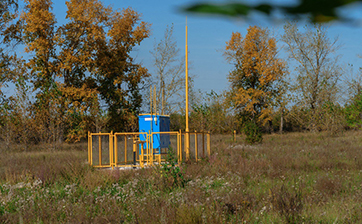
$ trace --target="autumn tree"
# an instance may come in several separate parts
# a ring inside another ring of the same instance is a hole
[[[243,123],[249,130],[254,130],[250,135],[249,142],[261,141],[261,138],[252,138],[260,135],[260,126],[265,124],[269,121],[275,101],[280,93],[280,84],[282,79],[286,73],[285,64],[282,60],[277,57],[276,39],[270,36],[268,30],[256,26],[248,27],[245,39],[237,32],[232,34],[230,41],[226,42],[226,46],[224,54],[227,60],[234,64],[235,68],[230,73],[228,77],[231,87],[229,93],[229,100],[241,118]]]
[[[281,39],[286,43],[289,56],[297,63],[296,70],[296,80],[293,88],[295,92],[295,99],[298,106],[304,113],[305,117],[302,121],[305,128],[313,131],[325,129],[323,126],[325,123],[325,117],[331,110],[329,109],[331,104],[337,104],[337,100],[339,89],[338,83],[341,76],[341,69],[338,63],[338,58],[334,54],[338,48],[337,39],[331,41],[327,34],[327,28],[319,24],[311,25],[307,25],[303,31],[299,30],[295,23],[287,23],[284,27],[285,32]],[[333,120],[339,119],[333,118],[333,114],[329,114]]]
[[[149,25],[141,21],[138,13],[131,9],[117,10],[105,6],[98,0],[71,0],[66,2],[68,8],[67,15],[67,23],[56,28],[56,20],[52,10],[52,0],[25,0],[25,9],[21,17],[21,26],[22,40],[25,45],[25,51],[30,54],[27,63],[36,100],[32,108],[34,118],[37,122],[36,130],[39,141],[53,142],[67,140],[76,141],[85,136],[88,130],[95,126],[100,127],[100,123],[107,121],[107,130],[122,131],[134,126],[142,100],[140,92],[144,78],[148,76],[147,69],[136,63],[130,54],[133,49],[145,38],[149,36]],[[100,106],[100,102],[104,102],[107,112],[106,116]]]
[[[135,63],[130,54],[134,47],[140,44],[141,41],[149,36],[149,24],[140,21],[140,15],[130,8],[120,11],[114,10],[110,7],[105,7],[100,1],[92,0],[78,1],[72,0],[66,3],[68,8],[67,15],[69,22],[58,29],[58,41],[61,51],[58,58],[60,75],[64,80],[63,88],[65,92],[77,91],[81,90],[89,93],[86,97],[94,97],[91,101],[95,102],[98,96],[105,102],[109,118],[107,124],[108,130],[120,131],[124,131],[135,126],[127,124],[136,122],[135,118],[139,111],[142,100],[140,92],[144,79],[148,74],[147,70],[139,64]],[[92,108],[92,117],[102,117],[102,112],[98,106],[98,111]],[[89,113],[82,111],[85,114]]]
[[[30,57],[27,63],[34,91],[36,95],[36,101],[33,107],[34,115],[37,124],[38,140],[44,142],[53,143],[61,138],[61,118],[59,111],[61,108],[57,101],[61,95],[56,80],[57,75],[56,62],[56,50],[55,27],[56,21],[55,16],[52,12],[52,0],[25,0],[25,9],[21,17],[23,25],[22,36],[23,43],[25,44],[25,52],[33,54],[35,56]]]

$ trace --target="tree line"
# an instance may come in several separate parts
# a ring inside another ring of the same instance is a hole
[[[58,26],[52,7],[52,0],[23,0],[24,9],[20,10],[18,0],[3,0],[0,4],[0,101],[0,138],[8,145],[18,143],[25,145],[43,142],[55,145],[64,141],[75,142],[85,138],[88,132],[111,131],[137,131],[137,116],[142,110],[142,105],[147,104],[149,86],[156,85],[158,89],[156,95],[161,113],[170,114],[172,130],[184,129],[184,106],[182,101],[184,80],[184,64],[173,36],[173,26],[167,27],[163,38],[156,44],[151,54],[154,60],[155,73],[151,76],[150,71],[131,56],[131,52],[145,39],[150,37],[150,24],[141,20],[140,14],[130,8],[119,10],[114,9],[97,0],[67,0],[66,23]],[[335,54],[338,47],[337,41],[328,39],[326,27],[319,25],[312,25],[300,32],[294,23],[289,23],[285,25],[285,33],[280,39],[287,47],[287,51],[297,68],[288,68],[286,61],[278,57],[277,39],[271,36],[267,29],[254,26],[249,28],[245,38],[237,31],[226,44],[224,53],[225,59],[234,65],[234,69],[227,75],[231,86],[223,93],[212,92],[205,94],[190,89],[192,94],[190,120],[191,129],[209,131],[216,133],[229,133],[235,129],[246,133],[250,142],[261,141],[261,133],[275,131],[297,131],[302,130],[319,131],[328,130],[334,132],[342,129],[359,127],[362,107],[361,84],[359,79],[350,80],[347,84],[351,92],[347,103],[339,100],[341,76],[343,72]],[[7,96],[2,92],[9,86],[14,89],[14,94]],[[288,78],[291,70],[297,77],[292,83]],[[25,50],[25,56],[16,54],[20,49]]]
[[[290,131],[310,131],[314,132],[325,131],[335,134],[344,130],[357,128],[361,128],[362,108],[361,81],[362,69],[348,79],[346,74],[352,74],[341,63],[337,51],[340,46],[337,39],[328,38],[327,27],[320,24],[311,24],[299,29],[295,22],[287,22],[284,26],[284,33],[278,40],[283,42],[290,61],[284,60],[278,56],[277,39],[265,28],[254,26],[248,28],[246,36],[242,37],[239,32],[233,33],[230,40],[226,43],[224,54],[226,60],[233,64],[234,68],[228,75],[230,86],[224,94],[218,95],[213,94],[209,98],[209,103],[199,106],[191,114],[196,121],[204,120],[203,124],[206,128],[218,132],[232,133],[233,129],[246,134],[246,141],[253,143],[262,141],[262,133]]]
[[[58,26],[52,10],[52,0],[24,0],[25,7],[23,11],[19,11],[19,2],[15,0],[6,0],[1,2],[1,36],[2,40],[1,59],[1,86],[15,85],[16,93],[10,97],[5,97],[1,91],[1,134],[8,144],[12,141],[20,142],[26,144],[30,141],[52,143],[60,142],[64,140],[72,142],[77,141],[86,136],[87,131],[116,130],[127,130],[134,129],[135,116],[139,113],[141,102],[141,91],[146,78],[150,76],[148,70],[132,58],[130,54],[135,46],[150,35],[150,24],[140,21],[140,15],[132,9],[116,10],[103,5],[99,0],[87,0],[81,1],[73,0],[67,1],[66,23]],[[17,55],[16,50],[23,46],[26,53],[25,59]],[[34,100],[30,100],[30,93],[34,96]]]

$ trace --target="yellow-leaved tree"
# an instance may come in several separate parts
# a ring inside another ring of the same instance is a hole
[[[231,87],[228,96],[229,101],[233,106],[240,117],[244,127],[244,131],[247,136],[246,140],[250,143],[258,142],[262,141],[260,127],[270,121],[270,116],[275,105],[276,100],[281,92],[282,88],[283,78],[287,72],[285,66],[285,62],[277,57],[276,39],[270,36],[268,30],[255,26],[250,26],[244,39],[238,32],[232,34],[230,41],[226,42],[226,46],[224,54],[227,60],[235,65],[234,69],[230,73],[228,77]]]
[[[106,6],[99,0],[72,0],[66,1],[67,8],[66,23],[60,26],[56,26],[57,22],[52,8],[53,0],[24,0],[25,5],[24,10],[20,17],[21,25],[21,39],[25,47],[25,52],[30,54],[26,64],[36,99],[31,109],[37,141],[51,143],[60,142],[64,140],[74,142],[86,136],[88,130],[96,130],[101,131],[104,127],[108,130],[123,131],[134,129],[142,100],[140,92],[145,78],[149,76],[147,69],[133,59],[130,52],[145,39],[150,35],[149,24],[141,21],[141,15],[129,8],[121,10],[115,10]],[[101,100],[106,108],[105,114],[100,106]]]

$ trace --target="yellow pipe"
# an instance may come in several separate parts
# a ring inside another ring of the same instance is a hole
[[[141,145],[141,151],[140,164],[143,169],[144,166],[144,153],[143,142]]]
[[[119,136],[126,135],[134,135],[145,134],[149,134],[146,132],[128,132],[126,133],[115,133],[113,134]]]
[[[185,56],[185,88],[186,106],[185,112],[186,122],[186,129],[185,142],[186,156],[186,160],[189,160],[189,152],[190,144],[189,125],[188,112],[189,114],[188,107],[188,35],[187,20],[187,16],[186,18],[186,28],[185,30],[186,32]]]
[[[157,106],[156,91],[156,84],[154,87],[154,93],[153,91],[154,97],[153,95],[154,99],[154,111],[157,116]]]
[[[182,137],[181,136],[181,130],[180,128],[179,133],[177,136],[177,141],[178,157],[178,163],[179,165],[182,160],[182,154],[181,141]]]
[[[117,137],[118,136],[114,135],[114,149],[115,155],[115,159],[114,163],[115,161],[115,166],[117,166],[118,162],[118,150],[117,141]]]
[[[108,133],[104,133],[98,132],[100,133],[91,133],[91,136],[107,136],[110,134]]]
[[[112,167],[113,170],[113,163],[114,165],[113,161],[114,163],[113,158],[113,132],[112,130],[109,136],[109,148],[110,160],[110,164]]]
[[[93,152],[92,139],[92,135],[90,135],[90,164],[92,167],[93,163],[93,157],[92,150]]]

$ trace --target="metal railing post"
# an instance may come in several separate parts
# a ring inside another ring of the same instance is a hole
[[[102,163],[101,159],[102,161],[102,156],[101,147],[102,149],[101,143],[102,139],[101,141],[101,135],[99,135],[99,165],[100,167]]]
[[[210,157],[211,153],[211,145],[210,136],[210,132],[208,132],[207,135],[207,147],[208,157]]]
[[[117,136],[115,132],[114,139],[114,157],[115,155],[114,162],[115,166],[117,166],[118,160],[118,151],[117,140]]]
[[[90,134],[90,164],[92,167],[93,163],[93,151],[92,138],[92,134]]]
[[[110,165],[112,168],[112,169],[114,168],[113,153],[113,132],[112,130],[109,136],[109,153]]]
[[[90,155],[91,157],[91,151],[90,144],[91,146],[90,142],[91,138],[89,130],[88,132],[88,163],[90,164],[91,159]]]
[[[127,164],[127,135],[125,135],[124,137],[125,145],[124,143],[125,150],[125,154],[124,152],[125,158],[125,164]]]
[[[205,132],[202,132],[202,155],[204,159],[205,156]]]
[[[197,133],[195,129],[195,157],[196,163],[198,160],[198,144]]]

